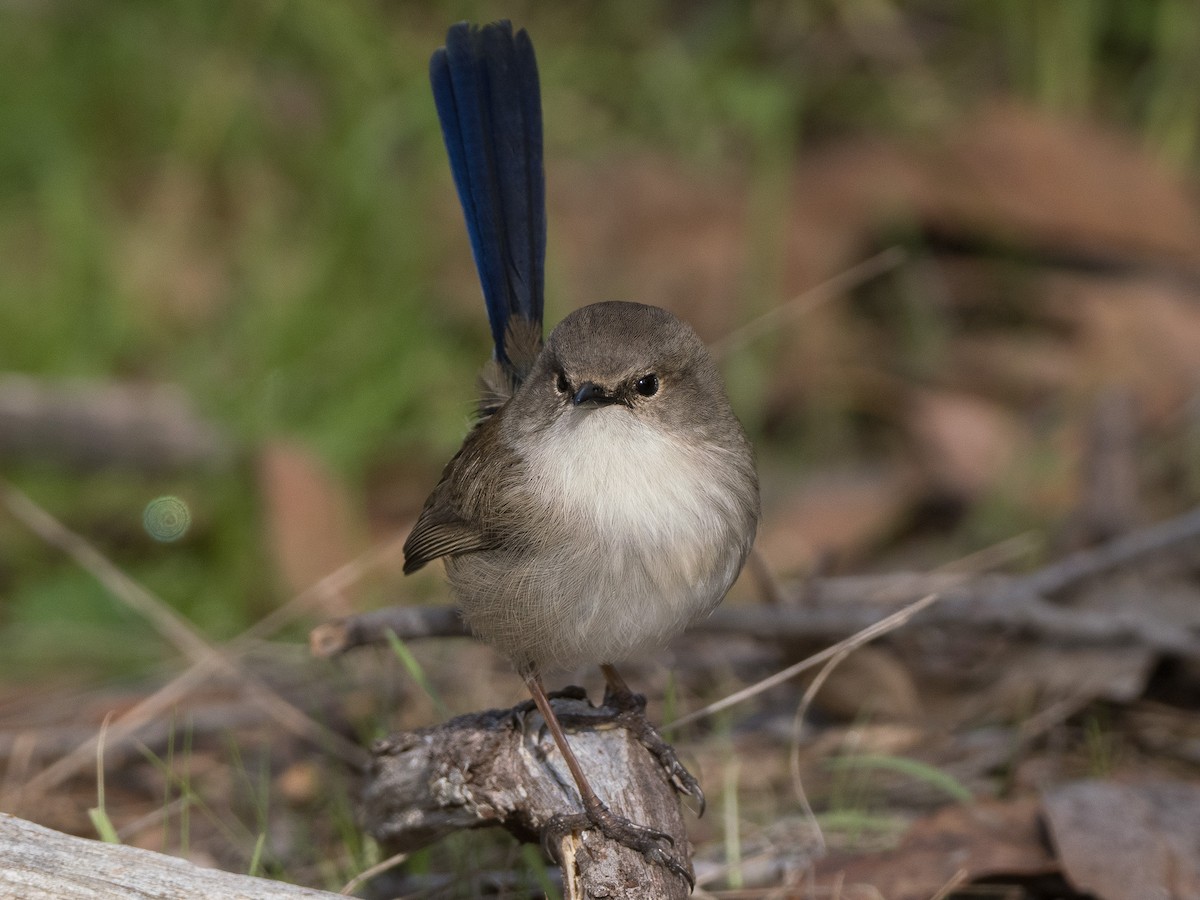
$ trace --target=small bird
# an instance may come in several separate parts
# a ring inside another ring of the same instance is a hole
[[[707,348],[689,325],[663,309],[629,302],[598,302],[571,313],[542,341],[543,286],[546,231],[540,92],[533,47],[527,33],[503,21],[483,26],[456,24],[430,62],[433,92],[486,303],[495,348],[483,375],[479,420],[442,473],[404,546],[406,574],[440,557],[465,620],[475,634],[507,656],[522,675],[577,783],[588,824],[690,878],[690,872],[661,852],[662,833],[614,815],[592,790],[547,699],[541,673],[598,662],[613,692],[632,697],[613,664],[638,651],[660,646],[717,606],[736,579],[751,548],[759,516],[759,490],[752,452]]]

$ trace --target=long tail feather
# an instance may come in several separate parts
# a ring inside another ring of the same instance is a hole
[[[512,331],[528,331],[530,325],[541,335],[546,232],[540,92],[535,56],[529,37],[523,29],[515,33],[507,20],[479,27],[462,22],[449,29],[445,46],[434,53],[429,67],[433,93],[483,292],[495,347],[495,359],[507,369],[519,368],[505,338]]]

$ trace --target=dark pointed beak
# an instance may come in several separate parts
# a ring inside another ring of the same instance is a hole
[[[573,397],[574,406],[585,406],[594,407],[617,403],[617,398],[610,394],[601,387],[591,382],[584,382]]]

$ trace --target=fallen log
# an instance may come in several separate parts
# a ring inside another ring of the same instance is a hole
[[[66,897],[85,897],[91,900],[182,900],[199,897],[219,897],[226,900],[316,900],[343,896],[261,878],[205,868],[178,858],[138,848],[67,835],[0,812],[0,897],[4,900],[61,900]]]

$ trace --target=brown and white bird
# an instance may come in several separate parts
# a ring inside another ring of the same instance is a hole
[[[662,852],[661,833],[615,816],[587,783],[546,696],[541,673],[597,662],[615,691],[628,693],[613,664],[636,652],[662,645],[717,605],[735,581],[751,548],[759,516],[759,492],[752,451],[729,402],[719,372],[706,348],[690,326],[662,308],[623,302],[600,302],[570,313],[542,343],[545,222],[539,84],[528,34],[500,21],[483,27],[455,25],[430,63],[434,95],[485,298],[495,347],[477,423],[442,474],[405,545],[405,573],[441,557],[465,620],[475,634],[507,656],[521,673],[574,776],[589,823],[690,878],[688,870]]]

